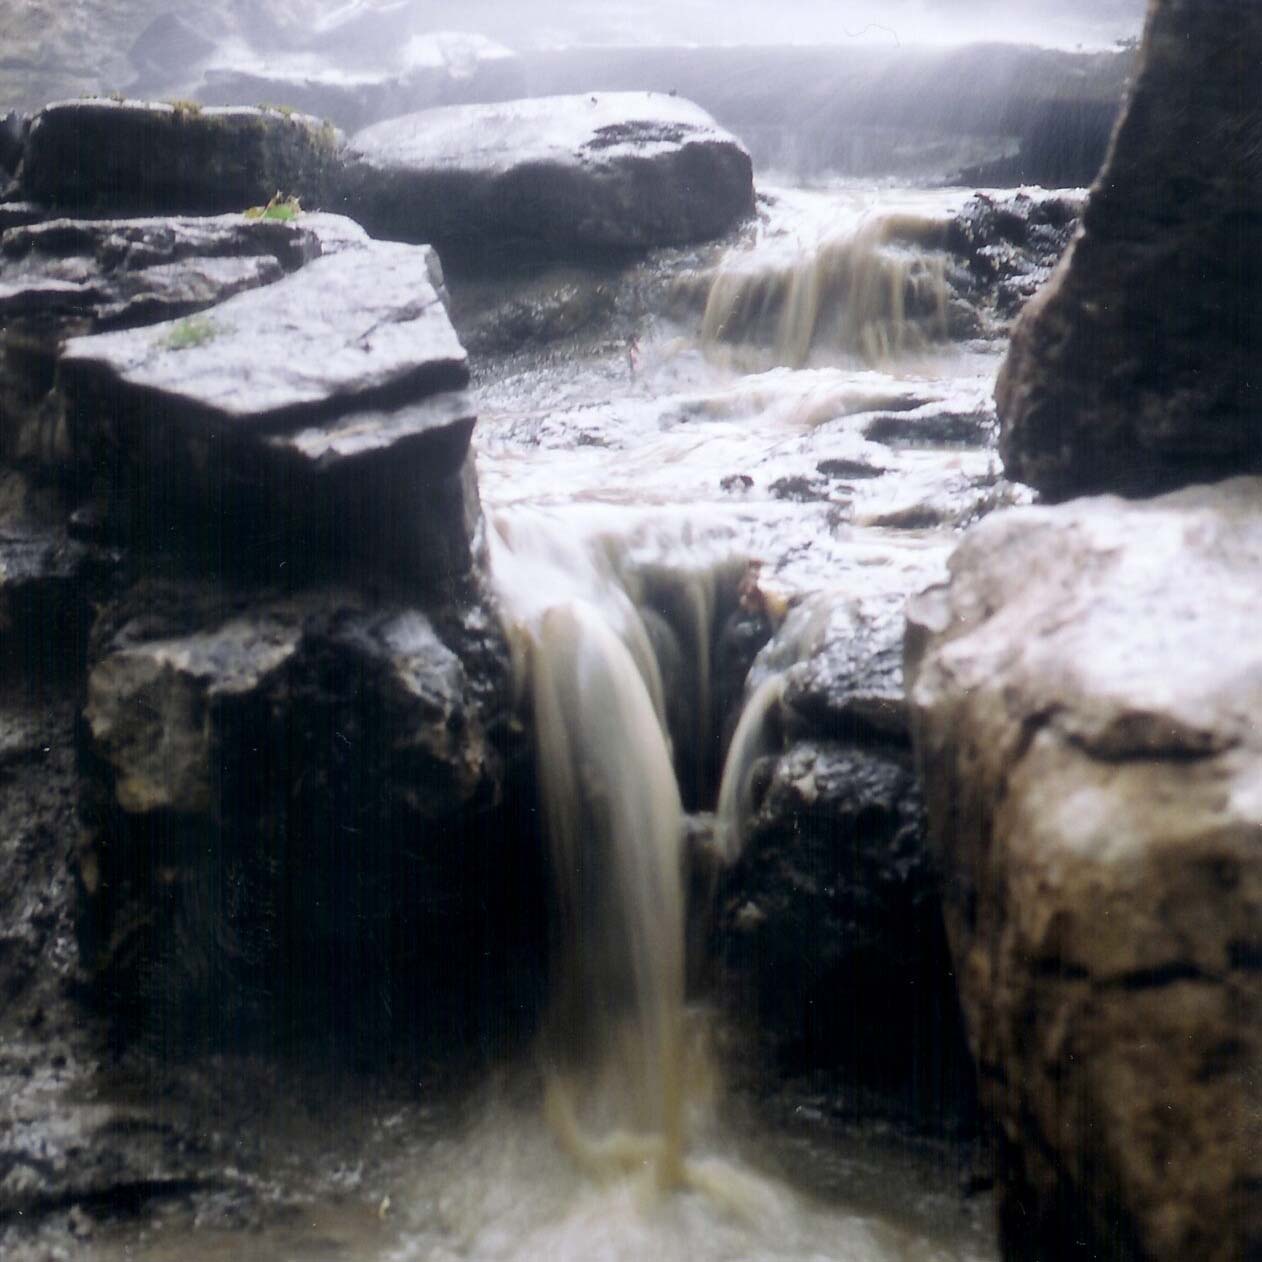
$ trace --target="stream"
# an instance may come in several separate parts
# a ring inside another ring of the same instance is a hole
[[[449,278],[455,323],[471,350],[480,418],[475,440],[492,575],[513,652],[521,701],[532,716],[560,918],[552,1011],[537,1046],[482,1079],[400,1100],[368,1099],[353,1123],[275,1112],[261,1141],[288,1158],[317,1146],[316,1172],[297,1207],[264,1219],[249,1235],[170,1206],[141,1229],[97,1238],[101,1258],[330,1259],[348,1262],[500,1262],[540,1260],[980,1262],[997,1257],[989,1198],[962,1194],[969,1161],[945,1140],[910,1137],[883,1123],[854,1124],[834,1098],[803,1083],[755,1087],[728,1072],[743,1059],[738,1040],[686,986],[684,818],[702,819],[727,862],[740,852],[743,784],[759,742],[759,700],[785,666],[812,651],[814,610],[855,601],[878,618],[899,618],[905,597],[939,578],[962,526],[1023,493],[1001,482],[991,434],[991,394],[1005,342],[988,314],[962,312],[952,292],[942,230],[975,189],[761,186],[758,219],[729,241],[616,268],[544,267],[512,281]],[[750,679],[746,722],[723,711],[711,688],[718,621],[737,598],[783,631]],[[728,738],[734,751],[723,776],[717,751]]]

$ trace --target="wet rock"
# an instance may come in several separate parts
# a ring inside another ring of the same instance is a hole
[[[297,223],[225,215],[216,217],[115,220],[54,219],[8,231],[0,244],[0,318],[36,320],[46,328],[56,328],[71,320],[85,320],[93,331],[151,323],[192,313],[243,290],[271,282],[320,255],[319,239]]]
[[[797,606],[753,664],[747,685],[750,693],[779,678],[779,699],[766,719],[762,758],[749,769],[749,814],[741,828],[741,856],[721,882],[720,947],[729,982],[755,1010],[760,1034],[782,1065],[843,1068],[856,1089],[872,1090],[904,1120],[933,1113],[947,1126],[964,1119],[972,1106],[968,1063],[945,956],[936,869],[923,835],[920,801],[911,762],[902,684],[900,602],[852,602],[832,593]],[[863,1026],[855,1025],[854,1012],[867,1013]]]
[[[995,515],[970,532],[951,562],[951,581],[912,602],[908,631],[909,697],[934,846],[944,866],[948,927],[986,1103],[998,1126],[1002,1228],[1009,1256],[1239,1260],[1262,1248],[1258,1197],[1262,1134],[1252,1105],[1262,1053],[1262,819],[1257,781],[1262,752],[1253,721],[1262,673],[1251,600],[1262,554],[1262,482],[1241,478],[1132,505],[1113,497]]]
[[[1247,0],[1204,6],[1181,0],[1162,0],[1151,8],[1137,78],[1106,164],[1086,206],[1082,235],[1018,324],[996,391],[1002,425],[1000,448],[1009,475],[1056,499],[1105,490],[1141,495],[1258,468],[1256,363],[1262,350],[1262,255],[1256,247],[1256,207],[1262,203],[1262,117],[1255,106],[1256,66],[1262,51],[1262,11]]]
[[[863,480],[879,477],[888,471],[884,468],[862,460],[843,458],[830,458],[818,462],[816,467],[819,473],[831,480],[848,481]]]
[[[91,601],[102,593],[110,561],[109,556],[72,539],[67,532],[65,504],[56,492],[42,488],[16,471],[0,469],[0,681],[34,681],[38,679],[74,679],[81,668],[91,619]]]
[[[274,284],[227,299],[200,317],[69,339],[57,365],[73,442],[94,469],[105,468],[126,541],[153,550],[181,539],[209,557],[226,550],[265,567],[345,562],[348,555],[421,582],[454,579],[471,568],[478,515],[476,486],[467,455],[474,418],[468,399],[451,391],[467,380],[466,356],[449,322],[440,293],[441,273],[431,249],[364,241],[318,259]]]
[[[359,167],[348,185],[348,211],[376,234],[431,242],[444,252],[483,259],[518,257],[523,251],[554,256],[586,256],[708,239],[721,234],[753,209],[750,157],[697,106],[677,98],[645,93],[606,94],[536,99],[496,105],[451,107],[381,123],[357,134],[350,145]]]
[[[583,333],[591,334],[608,325],[616,306],[616,288],[599,277],[575,272],[559,276],[549,276],[486,311],[457,321],[462,339],[473,354],[511,354],[530,347],[547,345]],[[497,281],[495,288],[502,293],[502,285]]]
[[[335,1031],[333,1008],[362,999],[378,1032],[389,1020],[394,979],[436,969],[438,944],[490,896],[465,887],[477,851],[497,836],[485,823],[503,793],[503,749],[491,735],[506,722],[508,658],[493,617],[474,591],[455,614],[332,587],[296,592],[147,578],[105,608],[94,633],[84,719],[88,772],[83,811],[90,828],[78,865],[84,896],[84,957],[97,985],[139,1016],[173,1021],[187,1037],[213,1038],[223,1004],[245,1025],[308,1023]]]
[[[0,175],[13,176],[17,171],[23,155],[29,123],[27,116],[11,111],[0,117]]]
[[[867,440],[892,445],[986,447],[993,441],[994,417],[986,412],[964,413],[942,410],[931,405],[911,412],[878,415],[864,426],[863,435]]]
[[[24,198],[76,214],[212,214],[266,203],[278,190],[304,199],[311,207],[322,203],[338,164],[341,139],[335,129],[305,116],[258,108],[204,108],[192,102],[175,104],[94,99],[53,104],[38,112],[31,125],[19,182]]]

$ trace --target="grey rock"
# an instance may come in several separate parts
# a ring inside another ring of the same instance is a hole
[[[150,323],[193,313],[243,290],[272,282],[321,254],[320,238],[295,222],[245,218],[239,214],[202,218],[159,218],[112,220],[53,219],[9,230],[0,242],[0,317],[37,320],[46,327],[58,327],[73,319],[86,320],[93,331]]]
[[[20,188],[25,198],[76,214],[213,214],[265,203],[278,191],[303,198],[313,207],[322,201],[339,164],[341,138],[334,128],[308,117],[277,110],[250,108],[205,108],[192,103],[172,104],[107,100],[64,101],[41,109],[32,122],[20,176]]]
[[[63,386],[72,402],[91,396],[96,403],[205,430],[214,426],[235,430],[289,428],[381,399],[412,398],[467,382],[466,358],[431,279],[434,267],[429,249],[379,243],[366,250],[349,250],[318,260],[278,284],[222,301],[202,322],[164,322],[150,327],[69,339],[60,360]]]
[[[337,983],[311,967],[312,953],[328,953],[369,1008],[404,954],[435,948],[471,895],[461,842],[496,808],[503,790],[503,752],[489,733],[502,724],[509,694],[507,651],[477,591],[466,593],[463,620],[341,588],[316,586],[290,595],[275,589],[152,579],[139,581],[104,609],[94,636],[84,715],[88,779],[83,810],[90,832],[78,864],[84,899],[86,965],[97,982],[146,1015],[172,1020],[194,1038],[220,1001],[245,1020],[269,1022],[279,1015],[261,1000],[276,985],[290,986],[291,1019],[306,1020],[303,995],[331,1003]],[[146,875],[160,852],[168,872],[156,882]]]
[[[466,396],[452,390],[468,380],[466,357],[446,314],[437,259],[430,249],[360,240],[333,223],[338,250],[271,285],[230,298],[199,317],[68,339],[57,372],[73,446],[88,467],[106,470],[122,541],[147,549],[191,548],[205,560],[224,551],[246,569],[343,570],[348,563],[407,576],[417,583],[454,580],[474,565],[480,515],[469,445],[475,415]]]
[[[992,515],[968,534],[950,563],[951,581],[912,602],[907,630],[908,697],[934,848],[944,869],[948,929],[984,1097],[998,1132],[1001,1225],[1010,1256],[1069,1256],[1081,1246],[1092,1256],[1222,1260],[1250,1257],[1262,1244],[1258,1197],[1262,1136],[1254,1102],[1262,1045],[1262,808],[1258,788],[1262,752],[1253,715],[1262,700],[1262,665],[1251,597],[1262,576],[1262,481],[1238,479],[1131,505],[1111,496]]]
[[[1262,350],[1262,252],[1257,247],[1258,207],[1262,202],[1262,114],[1256,104],[1256,67],[1262,55],[1262,11],[1249,0],[1202,4],[1189,0],[1161,0],[1151,9],[1135,83],[1104,169],[1089,198],[1081,236],[1019,322],[996,388],[1002,429],[999,448],[1010,477],[1036,487],[1051,499],[1108,490],[1140,495],[1260,468],[1256,366]]]
[[[696,106],[676,98],[648,93],[610,93],[447,108],[380,123],[356,134],[350,147],[358,167],[348,175],[347,208],[375,234],[430,241],[442,251],[485,258],[524,250],[559,256],[637,250],[716,237],[753,210],[751,161],[739,143]]]

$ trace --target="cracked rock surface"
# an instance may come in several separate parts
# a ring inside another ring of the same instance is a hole
[[[908,696],[934,845],[944,869],[947,921],[985,1101],[998,1125],[1001,1220],[1008,1256],[1104,1257],[1235,1259],[1255,1256],[1262,1243],[1257,1190],[1262,1173],[1262,1118],[1255,1103],[1262,1050],[1262,741],[1254,718],[1262,701],[1262,664],[1252,599],[1262,575],[1262,481],[1245,477],[1132,505],[1111,496],[997,514],[970,532],[952,560],[950,580],[911,603],[908,634]]]

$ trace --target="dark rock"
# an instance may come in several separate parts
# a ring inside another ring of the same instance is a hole
[[[65,525],[65,505],[55,491],[38,486],[16,471],[0,469],[0,688],[16,680],[31,684],[35,679],[76,680],[83,663],[93,600],[103,593],[108,556],[70,538]]]
[[[0,175],[13,175],[17,172],[23,156],[29,124],[29,119],[24,115],[11,111],[0,117]]]
[[[52,216],[47,209],[31,202],[15,201],[0,201],[0,236],[12,228],[24,227],[38,223]]]
[[[1262,1180],[1262,1123],[1253,1104],[1262,1046],[1262,811],[1257,784],[1262,755],[1256,723],[1262,667],[1251,596],[1262,576],[1262,480],[1243,478],[1135,504],[1107,497],[992,515],[970,532],[950,563],[950,581],[911,602],[907,638],[908,696],[933,845],[943,867],[947,924],[985,1103],[997,1126],[1001,1227],[1007,1256],[1233,1260],[1254,1256],[1262,1245],[1257,1188]]]
[[[1082,235],[1017,325],[996,391],[1001,421],[1000,450],[1010,477],[1032,485],[1054,500],[1105,489],[1140,495],[1262,467],[1262,446],[1258,444],[1256,366],[1262,353],[1262,252],[1257,247],[1262,201],[1262,118],[1256,102],[1256,68],[1262,53],[1262,11],[1250,0],[1227,0],[1207,6],[1184,0],[1160,0],[1151,8],[1136,81],[1105,166],[1086,206]]]
[[[351,152],[359,161],[348,188],[348,211],[377,234],[432,242],[446,254],[486,259],[530,252],[558,257],[632,251],[711,238],[721,234],[753,209],[751,162],[740,144],[691,103],[667,96],[639,93],[550,98],[430,111],[376,125],[354,136]]]
[[[334,128],[304,116],[256,108],[216,109],[189,103],[169,104],[106,100],[87,100],[52,104],[38,113],[32,122],[20,177],[23,196],[77,214],[218,213],[266,203],[278,190],[317,206],[324,199],[339,162],[341,138]]]
[[[877,416],[864,427],[863,434],[867,440],[893,445],[986,447],[993,439],[994,417],[986,413],[960,413],[937,410],[929,406],[915,413],[902,413]]]
[[[504,825],[489,826],[503,792],[503,748],[491,734],[503,729],[510,692],[507,651],[483,599],[467,592],[462,618],[433,620],[417,607],[329,587],[289,595],[257,588],[145,580],[104,610],[94,635],[84,720],[90,773],[83,810],[90,830],[78,864],[85,902],[84,959],[103,991],[196,1039],[261,1025],[337,1030],[330,1005],[347,1004],[372,1025],[361,1032],[370,1040],[390,1025],[392,1002],[416,1016],[417,996],[400,988],[450,968],[448,937],[470,931],[465,917],[486,913],[494,893],[468,884],[476,864],[516,864],[521,857],[491,852],[507,842]]]
[[[818,462],[816,467],[818,472],[827,478],[845,481],[864,480],[881,476],[888,471],[884,468],[859,460],[840,458],[830,458]]]

